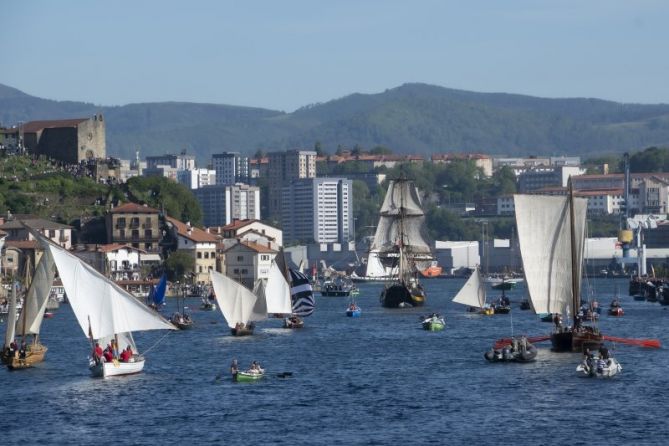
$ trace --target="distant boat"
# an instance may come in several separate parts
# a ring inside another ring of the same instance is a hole
[[[425,278],[434,278],[438,277],[442,274],[443,270],[442,266],[438,266],[437,261],[432,261],[431,265],[427,268],[420,271],[421,275]]]
[[[380,212],[380,217],[371,251],[377,251],[379,260],[383,266],[397,272],[396,278],[392,283],[385,286],[380,295],[380,301],[383,306],[389,308],[395,308],[421,306],[425,304],[426,294],[418,279],[419,271],[428,268],[434,259],[429,246],[422,233],[425,229],[425,214],[422,208],[421,201],[413,181],[402,177],[390,181]]]
[[[453,302],[469,306],[469,308],[478,308],[478,313],[488,315],[494,314],[493,310],[486,302],[486,293],[478,265],[463,286],[453,299]]]
[[[164,305],[167,286],[167,278],[165,274],[163,274],[160,279],[158,283],[154,286],[152,286],[147,300],[150,307],[159,310]]]
[[[321,296],[330,297],[345,297],[350,295],[353,289],[353,284],[349,282],[341,280],[336,281],[327,280],[322,284],[320,288],[320,292]]]
[[[445,322],[444,318],[434,312],[433,314],[425,317],[421,322],[423,329],[429,331],[440,331],[444,330],[445,326]]]
[[[266,319],[267,313],[264,299],[260,299],[252,292],[241,284],[223,274],[210,269],[210,277],[219,308],[231,330],[232,336],[243,336],[252,335],[256,322]]]
[[[106,377],[138,373],[144,369],[145,358],[140,355],[133,339],[132,332],[159,329],[176,329],[171,324],[136,298],[80,259],[64,249],[39,236],[40,241],[46,250],[50,251],[68,297],[70,305],[81,328],[90,340],[93,347],[96,341],[103,345],[110,343],[113,339],[117,347],[130,347],[133,356],[126,362],[121,362],[117,359],[107,363],[101,359],[91,358],[89,365],[92,377]]]
[[[11,369],[21,369],[31,367],[35,364],[42,362],[48,349],[40,341],[39,337],[41,324],[48,306],[52,284],[55,274],[53,257],[49,251],[45,250],[32,276],[29,260],[25,265],[27,289],[22,310],[16,325],[16,331],[21,337],[21,343],[26,345],[25,351],[8,361],[7,366]],[[13,325],[8,322],[8,326]],[[32,340],[28,339],[32,335]]]

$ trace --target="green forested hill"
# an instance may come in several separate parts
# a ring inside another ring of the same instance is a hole
[[[129,159],[139,147],[142,156],[187,150],[197,156],[201,163],[207,161],[212,153],[231,150],[252,154],[258,149],[269,151],[290,148],[312,148],[317,141],[325,151],[334,152],[338,146],[371,148],[382,145],[398,153],[425,153],[455,151],[513,155],[542,154],[576,154],[611,153],[669,144],[669,105],[624,104],[596,99],[550,99],[502,93],[475,93],[422,84],[408,84],[377,94],[354,94],[322,104],[305,107],[291,113],[255,108],[209,104],[167,102],[105,107],[85,103],[52,101],[33,97],[12,88],[0,85],[0,123],[8,126],[21,121],[88,116],[100,111],[106,115],[108,154]]]

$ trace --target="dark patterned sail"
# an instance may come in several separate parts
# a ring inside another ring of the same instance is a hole
[[[307,276],[301,272],[290,269],[291,283],[291,294],[293,314],[302,317],[308,316],[312,314],[314,310],[315,304],[313,289]]]

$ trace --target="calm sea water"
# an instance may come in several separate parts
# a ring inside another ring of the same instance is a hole
[[[358,302],[364,311],[360,319],[345,317],[346,298],[318,297],[316,314],[307,319],[304,330],[281,330],[279,319],[262,322],[253,337],[232,338],[220,312],[200,312],[197,299],[189,301],[197,327],[190,331],[137,333],[136,341],[140,350],[149,350],[144,374],[104,380],[90,378],[87,367],[88,343],[67,304],[43,324],[43,339],[49,348],[46,362],[31,370],[12,372],[0,370],[1,401],[0,444],[180,444],[284,444],[288,445],[425,444],[668,444],[669,428],[664,418],[669,402],[669,356],[666,349],[652,350],[616,344],[614,352],[624,368],[622,374],[611,380],[582,379],[575,371],[580,355],[551,353],[548,344],[542,344],[537,361],[529,364],[489,364],[482,356],[496,338],[516,334],[541,335],[552,328],[529,312],[519,310],[518,304],[525,292],[522,286],[509,293],[514,306],[511,314],[488,317],[467,314],[462,307],[450,301],[464,281],[433,279],[425,282],[429,305],[420,309],[387,310],[378,305],[379,284],[362,284]],[[626,315],[619,319],[603,315],[599,325],[606,334],[624,337],[657,337],[666,345],[668,312],[657,303],[637,302],[626,296],[626,280],[593,280],[598,301],[607,307],[618,284]],[[244,366],[257,359],[266,369],[267,377],[259,383],[233,383],[226,371],[234,357]],[[447,330],[430,334],[420,328],[419,315],[433,311],[446,314]],[[293,372],[290,378],[277,377],[281,372]]]

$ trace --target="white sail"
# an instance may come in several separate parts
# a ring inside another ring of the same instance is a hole
[[[485,288],[478,267],[477,267],[454,298],[453,301],[454,302],[474,307],[481,308],[485,306],[486,297]]]
[[[380,260],[378,255],[378,251],[372,251],[369,252],[367,259],[366,269],[365,276],[369,278],[387,278],[392,276],[393,272],[392,268],[388,268],[383,266]]]
[[[241,284],[218,272],[211,270],[210,277],[219,308],[230,328],[235,328],[238,323],[245,323],[262,320],[266,318],[266,309],[264,313],[256,307],[258,297]]]
[[[12,281],[11,286],[12,290],[9,297],[9,305],[8,309],[6,331],[4,345],[5,349],[9,347],[15,337],[15,326],[14,322],[16,319],[17,310],[16,307],[16,284]]]
[[[51,291],[51,289],[55,275],[55,265],[50,250],[46,249],[37,265],[36,269],[25,298],[22,313],[17,322],[17,332],[25,334],[32,334],[36,335],[40,333],[40,328]]]
[[[396,250],[398,242],[401,238],[407,253],[430,254],[430,248],[421,233],[425,223],[425,217],[418,192],[413,182],[408,180],[391,180],[380,211],[380,217],[371,249],[383,252]]]
[[[587,200],[582,198],[574,198],[574,230],[576,270],[572,273],[571,228],[571,213],[568,197],[543,196],[539,195],[515,195],[514,200],[519,243],[525,276],[530,298],[534,311],[538,313],[563,313],[572,301],[572,274],[574,275],[578,289],[580,289],[586,220]]]
[[[266,287],[264,291],[267,313],[274,314],[292,314],[292,309],[291,292],[290,285],[287,281],[276,262],[272,262]]]
[[[43,241],[47,243],[72,308],[79,324],[86,335],[98,339],[126,332],[159,329],[177,329],[173,325],[100,273],[77,257],[60,247]]]

